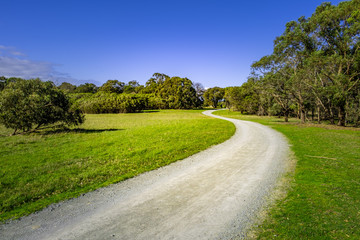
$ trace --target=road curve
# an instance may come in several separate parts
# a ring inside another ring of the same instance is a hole
[[[256,123],[220,117],[212,115],[212,111],[207,111],[203,114],[233,122],[237,130],[233,137],[221,144],[217,145],[183,160],[162,168],[84,195],[78,198],[55,204],[39,212],[9,223],[0,225],[0,239],[163,239],[229,239],[237,236],[241,236],[252,221],[255,214],[264,203],[266,197],[275,185],[277,179],[285,170],[289,149],[286,139],[279,133],[267,127]]]

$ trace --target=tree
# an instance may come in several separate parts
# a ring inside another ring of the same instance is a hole
[[[310,20],[313,30],[317,38],[317,43],[318,55],[322,55],[318,63],[321,67],[318,75],[328,82],[328,85],[333,91],[332,101],[338,112],[338,125],[344,126],[346,122],[346,109],[353,93],[356,93],[359,87],[360,75],[359,67],[360,61],[360,10],[360,1],[354,0],[352,1],[340,2],[338,6],[333,6],[329,3],[324,3],[317,8]]]
[[[145,93],[152,94],[150,93],[156,94],[159,92],[162,87],[163,83],[170,78],[168,75],[160,73],[154,73],[150,79],[146,82],[145,87],[143,90],[143,93]]]
[[[57,87],[67,93],[74,93],[76,89],[76,86],[71,84],[72,83],[64,82],[62,84]]]
[[[193,86],[194,90],[195,88],[197,98],[199,99],[199,103],[201,106],[204,101],[204,97],[205,89],[201,83],[194,83]]]
[[[134,81],[129,81],[128,84],[124,85],[124,89],[123,92],[126,93],[136,93],[140,92],[141,88],[142,89],[140,84],[137,81],[133,80]]]
[[[1,76],[0,79],[0,91],[2,91],[5,87],[7,83],[7,78],[6,78],[3,76]]]
[[[96,93],[98,89],[98,88],[95,84],[89,83],[84,83],[86,84],[82,84],[77,87],[76,86],[75,92],[78,93]]]
[[[167,108],[183,109],[187,109],[191,108],[198,107],[198,103],[199,103],[197,98],[195,88],[194,90],[192,81],[187,78],[172,77],[170,78],[166,78],[164,82],[160,84],[161,88],[158,89],[158,96],[165,100],[167,104]]]
[[[212,107],[217,108],[218,105],[220,101],[222,101],[224,98],[225,90],[222,88],[218,87],[214,87],[206,90],[204,94],[204,100],[205,100],[204,104]]]
[[[229,87],[225,88],[225,93],[224,97],[226,102],[227,107],[232,110],[239,111],[242,113],[253,114],[257,114],[259,110],[260,101],[259,96],[256,92],[256,88],[255,84],[257,84],[252,80],[254,79],[250,79],[240,87]]]
[[[0,123],[4,124],[5,127],[14,129],[14,135],[20,130],[25,132],[33,129],[37,129],[42,126],[56,123],[60,123],[68,125],[78,125],[84,122],[84,115],[78,110],[71,110],[71,105],[68,97],[51,82],[43,82],[39,79],[33,79],[29,80],[17,79],[17,80],[8,84],[0,94]]]
[[[334,6],[329,3],[324,3],[318,7],[313,15],[309,18],[302,17],[297,20],[287,23],[284,33],[275,40],[273,53],[260,59],[251,66],[261,81],[264,93],[272,96],[284,113],[285,119],[297,108],[297,113],[303,124],[306,120],[308,111],[312,111],[312,119],[316,108],[318,115],[318,123],[322,116],[334,123],[337,115],[338,125],[344,126],[349,118],[356,125],[360,116],[360,114],[356,109],[359,104],[360,73],[359,69],[360,63],[360,0],[340,2],[338,6]]]
[[[107,82],[102,85],[99,89],[99,91],[109,93],[122,93],[124,90],[125,83],[121,82],[117,80],[108,80]]]

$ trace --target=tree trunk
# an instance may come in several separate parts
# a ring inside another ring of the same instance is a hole
[[[304,124],[305,122],[305,116],[306,118],[305,113],[305,112],[303,103],[299,103],[299,110],[300,114],[301,124]]]
[[[345,110],[344,106],[340,106],[338,110],[338,124],[336,125],[341,126],[345,126],[346,119]]]
[[[313,107],[311,110],[311,120],[313,123],[315,118],[314,117],[315,113],[315,109]]]
[[[285,116],[285,122],[288,122],[289,111],[287,110],[286,109],[284,114]]]
[[[330,122],[331,124],[335,124],[334,115],[334,113],[331,106],[329,109],[330,118]]]
[[[320,106],[318,106],[317,109],[317,113],[318,117],[317,115],[317,121],[319,125],[321,121],[321,117]]]

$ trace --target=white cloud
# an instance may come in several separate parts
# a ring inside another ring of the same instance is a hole
[[[52,81],[56,84],[59,84],[63,82],[69,82],[78,85],[87,82],[91,83],[100,84],[98,82],[91,80],[80,80],[72,78],[69,74],[61,73],[55,70],[55,64],[49,62],[39,61],[35,61],[25,58],[26,55],[12,47],[0,45],[0,76],[24,78],[24,79],[39,78],[44,81]]]

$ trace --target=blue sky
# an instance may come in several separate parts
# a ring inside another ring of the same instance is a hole
[[[289,0],[270,1],[266,0],[251,1],[231,0],[139,0],[63,0],[59,1],[39,0],[0,0],[1,11],[0,18],[0,75],[28,78],[39,77],[44,80],[51,80],[58,84],[65,81],[77,84],[91,82],[100,85],[110,79],[116,79],[125,82],[136,80],[143,84],[156,72],[164,73],[171,76],[187,77],[194,82],[200,82],[206,87],[215,87],[240,86],[250,74],[250,65],[255,61],[272,52],[273,40],[283,32],[286,23],[302,16],[309,17],[323,1],[317,0],[305,0],[301,1]],[[341,1],[329,1],[336,6]]]

